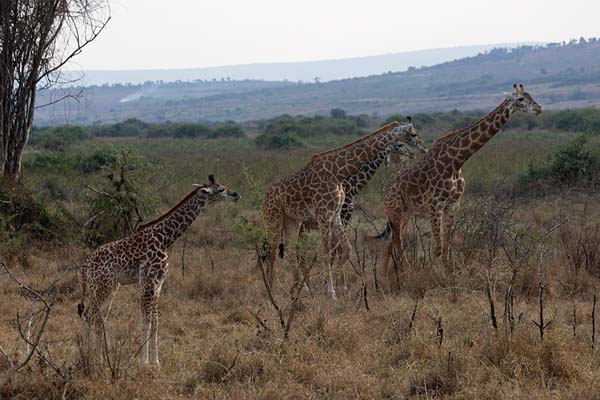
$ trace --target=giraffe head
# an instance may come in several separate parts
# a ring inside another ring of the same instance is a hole
[[[411,159],[414,159],[414,154],[405,143],[394,143],[389,146],[387,151],[387,155],[385,159],[385,163],[386,167],[390,165],[393,160],[398,160],[404,157]]]
[[[421,152],[426,153],[427,151],[423,141],[420,136],[420,132],[414,128],[411,117],[407,116],[407,123],[400,123],[392,132],[395,134],[399,135],[399,142],[408,144],[409,145],[418,148]]]
[[[392,156],[397,156],[406,157],[411,159],[414,158],[414,154],[405,143],[393,143],[390,147],[388,153],[388,159]]]
[[[508,98],[512,100],[514,107],[516,111],[528,113],[533,113],[539,115],[543,110],[542,106],[534,100],[532,96],[525,90],[523,84],[513,84],[515,90],[513,93],[508,95]]]
[[[212,174],[208,178],[208,183],[202,184],[193,184],[199,187],[199,192],[203,193],[207,198],[209,202],[213,202],[222,200],[229,201],[237,201],[242,197],[234,191],[224,186],[217,182]]]

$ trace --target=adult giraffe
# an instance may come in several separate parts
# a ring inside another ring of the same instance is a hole
[[[331,255],[335,252],[338,264],[342,265],[349,257],[351,246],[344,232],[341,213],[347,194],[353,193],[353,188],[368,176],[372,176],[372,167],[380,164],[387,156],[391,147],[401,143],[423,148],[423,143],[409,118],[408,123],[402,124],[395,122],[389,124],[366,136],[340,148],[315,155],[303,169],[282,178],[269,186],[263,203],[262,212],[267,240],[267,274],[269,282],[273,282],[273,271],[277,250],[283,255],[285,244],[291,238],[297,237],[302,224],[316,225],[322,233],[324,254]],[[331,296],[335,299],[335,294],[331,272],[333,259],[329,261],[330,284],[328,289]]]
[[[386,276],[389,272],[390,257],[397,251],[402,249],[402,233],[410,217],[415,214],[427,214],[430,219],[435,246],[435,256],[448,257],[450,235],[454,219],[454,212],[459,204],[465,188],[465,181],[461,170],[466,161],[500,131],[514,113],[521,112],[538,114],[542,113],[542,108],[524,88],[522,84],[514,85],[513,93],[509,95],[490,113],[468,127],[451,132],[440,138],[433,144],[426,155],[411,166],[394,174],[384,189],[384,203],[388,219],[387,233],[391,230],[392,236],[384,257],[384,269]]]
[[[83,291],[82,301],[78,306],[79,315],[96,331],[96,347],[100,348],[102,320],[108,315],[114,295],[119,285],[137,284],[140,290],[142,322],[141,327],[141,339],[142,343],[141,356],[142,364],[148,364],[148,341],[152,355],[152,363],[159,364],[157,337],[158,309],[158,300],[162,286],[168,270],[168,259],[167,250],[187,229],[205,207],[217,201],[237,201],[241,196],[215,181],[214,177],[210,174],[208,183],[200,185],[193,190],[174,207],[157,219],[141,226],[133,233],[125,238],[102,245],[88,257],[82,270]],[[84,309],[84,301],[86,297],[86,288],[89,288],[90,305]]]

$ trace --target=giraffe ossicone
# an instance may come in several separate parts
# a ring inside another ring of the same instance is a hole
[[[219,201],[236,201],[241,198],[237,193],[216,182],[214,176],[210,175],[207,183],[197,186],[175,206],[158,218],[139,227],[136,231],[122,239],[105,244],[99,247],[87,257],[82,270],[82,280],[83,286],[82,301],[78,306],[78,312],[96,333],[96,349],[100,352],[103,321],[108,314],[115,292],[119,285],[138,284],[141,298],[142,332],[141,339],[142,343],[141,358],[142,364],[148,364],[148,349],[152,354],[152,363],[159,364],[157,334],[158,312],[158,298],[169,267],[167,250],[187,229],[206,206]],[[86,288],[89,292],[89,305],[85,308]]]
[[[496,108],[476,122],[466,127],[449,133],[436,140],[425,156],[409,167],[396,172],[385,186],[384,193],[384,203],[388,220],[387,231],[392,234],[383,261],[385,274],[389,275],[390,259],[398,260],[402,248],[402,233],[409,219],[416,214],[427,215],[430,219],[436,255],[448,259],[450,237],[454,220],[454,213],[460,203],[465,187],[465,180],[462,174],[462,167],[466,161],[498,133],[514,113],[519,112],[539,114],[544,110],[525,89],[522,84],[514,84],[514,90]]]

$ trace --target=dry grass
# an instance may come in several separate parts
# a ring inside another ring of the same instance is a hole
[[[486,243],[467,265],[444,267],[428,259],[429,268],[408,266],[400,273],[401,288],[386,283],[378,293],[374,288],[372,272],[367,269],[369,312],[358,297],[360,280],[348,268],[345,272],[347,290],[339,286],[340,300],[334,305],[323,298],[321,268],[312,279],[312,293],[302,292],[302,305],[289,340],[283,341],[275,314],[266,300],[252,249],[222,247],[220,240],[199,245],[196,239],[188,239],[183,277],[180,263],[181,243],[172,250],[171,270],[160,301],[159,343],[162,361],[161,368],[139,368],[136,356],[139,338],[138,293],[134,287],[120,288],[107,327],[110,355],[122,359],[122,374],[113,382],[106,366],[95,366],[94,373],[86,372],[76,337],[82,330],[75,308],[79,294],[78,276],[71,272],[58,285],[60,293],[43,340],[43,350],[59,365],[72,368],[72,377],[65,392],[67,398],[335,398],[382,398],[395,399],[411,397],[501,398],[512,397],[543,398],[591,397],[598,389],[598,355],[591,349],[591,304],[593,275],[581,269],[575,275],[562,261],[557,232],[553,254],[544,264],[548,290],[546,314],[552,322],[543,341],[531,320],[537,318],[536,263],[529,262],[516,278],[514,307],[518,317],[514,334],[507,334],[502,318],[503,292],[509,275],[503,257],[495,262],[492,271],[499,330],[492,329],[484,288],[489,270],[481,260]],[[22,398],[61,398],[65,383],[44,363],[36,359],[18,373],[15,392]],[[11,350],[19,342],[14,313],[24,313],[31,301],[4,275],[0,281],[0,345]],[[12,271],[32,287],[41,288],[70,265],[57,249],[29,254],[26,267],[12,263]],[[287,304],[291,273],[280,263],[275,295],[282,304]],[[234,237],[230,221],[223,219],[218,226],[230,240]],[[260,330],[251,312],[258,310],[271,332]],[[4,373],[0,379],[0,395],[8,398],[10,388]],[[201,218],[207,222],[226,211],[216,208]],[[572,328],[573,303],[577,318],[576,337]],[[577,288],[574,296],[562,282]],[[441,317],[443,332],[441,340],[437,324]],[[418,303],[412,327],[411,317],[417,298]],[[526,212],[526,204],[516,212]],[[16,354],[25,352],[21,344]],[[0,370],[8,367],[3,359]],[[551,221],[539,221],[542,227]],[[459,248],[460,236],[454,242]]]
[[[592,299],[598,276],[600,212],[590,205],[598,203],[598,195],[574,192],[547,198],[525,199],[501,204],[492,199],[471,198],[464,202],[453,244],[453,262],[446,266],[428,257],[430,236],[427,222],[419,220],[408,228],[409,262],[389,281],[378,272],[378,289],[375,285],[372,263],[376,256],[381,261],[382,245],[363,238],[375,230],[359,212],[356,219],[358,252],[352,256],[355,267],[364,248],[366,263],[363,276],[354,272],[349,264],[338,275],[338,302],[333,304],[324,298],[324,269],[321,261],[311,272],[311,291],[301,291],[297,315],[288,340],[284,340],[277,315],[266,297],[253,243],[238,225],[242,217],[251,224],[260,224],[260,190],[274,175],[286,172],[272,169],[273,159],[287,170],[303,164],[307,151],[284,155],[250,153],[244,157],[234,153],[198,159],[194,152],[177,149],[180,158],[160,148],[151,151],[165,164],[165,176],[183,176],[191,171],[216,172],[223,182],[240,191],[245,198],[236,205],[218,205],[199,217],[187,234],[184,270],[182,266],[182,239],[170,251],[170,271],[159,302],[159,331],[160,367],[140,368],[136,354],[139,349],[139,292],[134,286],[119,288],[106,328],[108,349],[115,372],[91,359],[76,306],[80,299],[79,275],[70,271],[57,284],[57,296],[39,349],[68,379],[68,383],[37,354],[10,382],[9,364],[0,352],[0,398],[44,399],[63,398],[116,399],[213,398],[236,399],[456,398],[491,399],[518,398],[592,398],[598,394],[600,357],[592,348]],[[88,251],[76,245],[20,244],[8,263],[14,276],[34,289],[44,288]],[[0,270],[0,346],[20,361],[27,352],[17,330],[16,315],[26,316],[32,299]],[[519,255],[532,251],[518,268],[513,286],[513,333],[504,317],[505,295],[514,267],[503,249],[490,241],[495,221],[500,221],[507,249],[511,244],[509,234],[522,233],[514,247]],[[538,320],[539,293],[536,238],[559,222],[563,224],[541,240],[545,250],[543,260],[545,321],[551,321],[542,341],[532,320]],[[287,312],[294,256],[285,262],[278,261],[274,296]],[[376,217],[375,226],[383,227],[380,191],[371,189],[360,200]],[[164,206],[173,203],[190,188],[185,180],[160,193]],[[492,328],[486,288],[489,284],[494,301],[499,329]],[[62,203],[79,216],[82,206],[74,196]],[[498,183],[502,175],[518,173],[514,170],[486,174]],[[247,164],[254,185],[239,171]],[[386,171],[376,177],[373,187],[380,187]],[[363,298],[363,277],[367,289],[368,311]],[[30,182],[41,182],[45,177],[35,175]],[[478,169],[485,160],[472,160]],[[258,325],[253,312],[268,328]]]

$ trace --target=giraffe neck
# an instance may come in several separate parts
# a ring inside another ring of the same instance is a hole
[[[202,210],[209,202],[206,194],[198,188],[193,191],[174,207],[156,220],[141,227],[145,229],[151,228],[153,235],[159,238],[163,248],[168,248],[183,234],[194,221]]]
[[[360,169],[354,174],[344,181],[344,186],[346,199],[351,199],[366,186],[377,170],[389,155],[389,150],[385,149],[383,151],[377,154],[376,157],[371,160],[367,163],[362,165]]]
[[[314,156],[309,165],[315,168],[322,168],[330,171],[342,182],[346,183],[359,176],[368,172],[370,174],[361,188],[366,184],[377,168],[385,158],[387,154],[389,145],[398,140],[397,133],[393,132],[394,126],[389,126],[384,129],[369,136],[338,149]]]
[[[453,156],[453,162],[452,164],[455,169],[460,169],[464,163],[498,133],[508,121],[514,112],[514,104],[510,99],[506,99],[487,115],[473,124],[450,135],[447,139],[441,138],[441,144],[447,144],[445,152]],[[440,157],[438,152],[432,152],[432,155]]]

